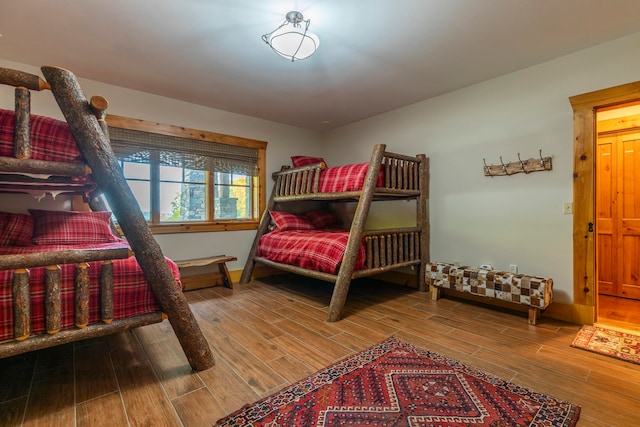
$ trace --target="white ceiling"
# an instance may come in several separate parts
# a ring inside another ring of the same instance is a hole
[[[0,58],[32,65],[54,65],[70,69],[80,77],[310,129],[326,130],[384,112],[640,31],[640,0],[229,0],[2,0],[0,7]],[[260,38],[283,22],[285,13],[297,9],[312,21],[310,29],[320,37],[320,48],[312,58],[292,63],[272,52]]]

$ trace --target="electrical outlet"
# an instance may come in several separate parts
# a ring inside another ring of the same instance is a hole
[[[518,274],[518,266],[515,264],[510,264],[509,269],[510,273],[516,274],[517,272]]]
[[[573,214],[573,203],[571,202],[564,202],[563,207],[563,213],[566,214]]]

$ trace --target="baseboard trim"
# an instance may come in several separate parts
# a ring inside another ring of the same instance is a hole
[[[541,314],[541,318],[545,317],[582,325],[587,324],[592,325],[595,321],[595,307],[577,304],[572,304],[553,302]],[[528,313],[528,306],[469,294],[465,293],[446,290],[446,293],[458,298],[524,313]],[[417,279],[415,274],[401,272],[389,271],[375,276],[375,278],[387,282],[417,288]],[[285,273],[281,271],[265,266],[255,266],[253,273],[252,278],[257,279]],[[241,277],[242,270],[229,271],[233,282],[237,283]]]
[[[286,272],[277,269],[262,265],[258,266],[255,266],[252,273],[251,279],[258,279],[273,276],[279,275],[286,274]],[[233,270],[229,272],[231,279],[233,283],[239,283],[243,270]]]
[[[595,322],[595,308],[596,307],[578,304],[571,304],[552,302],[547,309],[543,312],[543,316],[549,317],[555,319],[577,324],[584,325],[586,324],[591,325]]]

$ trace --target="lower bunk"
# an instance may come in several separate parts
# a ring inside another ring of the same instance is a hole
[[[0,240],[4,245],[0,246],[0,358],[70,342],[104,335],[144,325],[163,321],[166,317],[161,310],[153,291],[127,242],[110,233],[107,212],[83,212],[33,211],[31,215],[2,213],[3,227]],[[54,226],[64,215],[67,225],[75,222],[68,217],[80,217],[74,234]],[[175,288],[180,292],[179,269],[172,260],[164,258],[175,279]],[[38,217],[35,228],[30,227],[29,218]],[[44,223],[50,227],[41,228]]]
[[[274,230],[261,236],[258,242],[257,255],[253,261],[281,270],[335,283],[328,320],[334,321],[339,319],[350,281],[357,278],[372,276],[388,271],[418,266],[422,263],[420,240],[421,229],[417,227],[391,229],[364,231],[357,251],[351,252],[347,251],[351,230],[337,228],[305,230]],[[342,267],[345,262],[354,264],[352,273],[347,276]],[[421,268],[416,268],[417,275]],[[347,259],[355,256],[355,260]]]
[[[277,265],[284,269],[301,272],[306,275],[326,280],[335,281],[343,261],[349,237],[350,230],[336,228],[319,230],[299,230],[283,231],[275,230],[262,236],[259,241],[256,261],[266,264]],[[352,278],[364,277],[390,270],[415,265],[421,262],[419,249],[420,229],[416,227],[365,231],[357,253]]]

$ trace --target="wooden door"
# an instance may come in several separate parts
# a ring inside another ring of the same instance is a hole
[[[640,132],[628,132],[598,137],[596,165],[596,213],[598,290],[600,294],[640,300]]]

